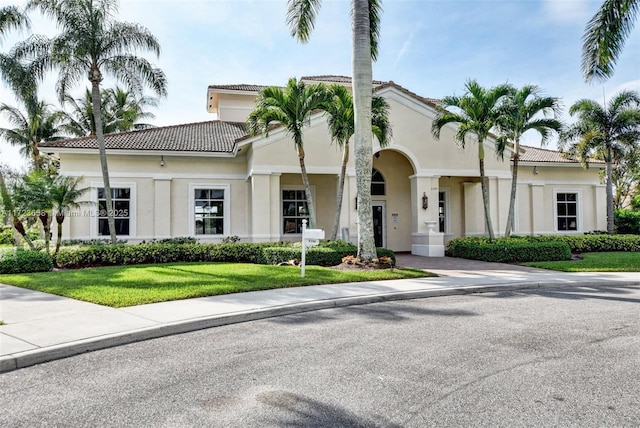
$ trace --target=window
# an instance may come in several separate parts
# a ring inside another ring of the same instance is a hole
[[[371,189],[371,195],[382,196],[386,195],[386,187],[385,180],[383,176],[377,169],[373,168],[372,170]]]
[[[97,188],[98,200],[98,235],[103,236],[109,236],[108,215],[109,211],[113,212],[115,219],[116,235],[123,236],[127,236],[131,235],[131,229],[130,225],[131,215],[131,189],[123,187],[121,188],[112,187],[111,192],[112,206],[108,208],[104,188]]]
[[[556,193],[556,207],[557,229],[559,231],[578,231],[578,216],[577,214],[578,210],[577,201],[578,197],[577,193]]]
[[[224,234],[225,212],[225,189],[211,188],[197,188],[192,189],[194,198],[194,235],[220,235]]]
[[[308,207],[306,199],[306,195],[304,190],[282,190],[282,205],[283,227],[283,234],[302,234],[302,220],[304,219],[309,220]]]

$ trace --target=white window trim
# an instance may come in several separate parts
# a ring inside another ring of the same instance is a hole
[[[279,212],[280,234],[283,237],[301,237],[303,234],[297,234],[289,233],[285,234],[283,228],[283,214],[282,209],[283,201],[282,194],[284,191],[299,190],[305,190],[304,185],[286,185],[280,187],[279,194]],[[314,207],[317,207],[317,204],[315,204],[316,198],[315,185],[310,185],[310,189],[314,203]]]
[[[451,192],[450,191],[450,187],[440,187],[438,192],[444,192],[445,206],[445,229],[443,233],[446,235],[451,233],[451,225],[450,223],[451,219],[450,196]],[[439,207],[439,194],[438,195],[438,209]],[[438,213],[438,225],[439,223],[439,210]]]
[[[136,230],[137,218],[136,214],[137,196],[137,182],[110,182],[110,188],[129,188],[130,192],[129,235],[117,235],[118,238],[136,238]],[[95,209],[91,211],[90,232],[90,236],[94,239],[104,239],[109,237],[106,235],[99,235],[98,226],[98,217],[97,212],[99,208],[98,201],[98,188],[104,188],[104,182],[91,182],[91,200],[94,204]]]
[[[230,236],[230,222],[231,224],[230,207],[231,202],[230,193],[230,184],[226,183],[189,183],[189,236],[197,238],[217,238]],[[194,193],[196,189],[215,189],[224,190],[224,201],[223,218],[224,226],[223,234],[195,234],[195,198]]]
[[[552,209],[553,215],[553,228],[554,232],[558,233],[567,234],[578,234],[583,233],[583,220],[582,197],[582,193],[581,189],[559,188],[553,188],[553,205]],[[558,204],[557,195],[560,193],[572,193],[576,194],[576,213],[577,217],[576,221],[577,223],[575,231],[567,230],[558,230],[558,217],[557,202]]]

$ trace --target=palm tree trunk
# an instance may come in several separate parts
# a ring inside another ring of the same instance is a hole
[[[509,237],[511,233],[514,221],[515,209],[515,204],[517,188],[517,181],[518,171],[519,157],[517,151],[513,158],[512,181],[511,185],[510,202],[508,215],[506,227],[505,232],[505,238]],[[516,143],[516,150],[518,149],[518,145]]]
[[[38,217],[42,225],[45,243],[45,247],[47,255],[51,254],[50,253],[50,222],[51,218],[48,212],[43,210]]]
[[[56,247],[52,258],[54,262],[55,263],[57,255],[59,251],[61,245],[62,237],[62,225],[64,221],[65,217],[62,213],[58,212],[57,214],[56,212],[57,232]]]
[[[110,242],[115,245],[117,241],[114,212],[114,208],[112,202],[111,189],[108,169],[106,149],[101,115],[100,81],[102,79],[98,70],[94,70],[90,75],[92,84],[92,103],[94,120],[96,125],[96,136],[100,159],[103,180],[103,184],[106,202],[108,224],[110,235]]]
[[[478,144],[480,145],[479,154],[479,163],[481,182],[482,195],[484,211],[485,220],[485,224],[486,230],[489,235],[489,240],[494,240],[494,235],[493,231],[491,218],[490,213],[490,209],[487,178],[485,175],[484,158],[484,151],[482,146],[483,142],[479,140]]]
[[[614,234],[614,225],[613,202],[613,194],[612,175],[613,163],[607,160],[606,165],[606,199],[607,221],[607,234]]]
[[[358,205],[358,257],[363,261],[370,261],[377,257],[374,237],[371,198],[372,144],[371,120],[372,77],[371,42],[370,37],[369,0],[352,0],[353,34],[353,51],[352,60],[353,78],[354,120],[355,129],[354,140]]]
[[[333,228],[330,239],[336,241],[338,232],[342,207],[346,169],[349,157],[349,145],[347,140],[343,145],[342,165],[337,188],[336,210],[335,215]]]
[[[301,172],[302,179],[306,197],[309,216],[309,228],[316,228],[316,216],[313,198],[309,182],[304,159],[304,151],[301,144],[296,144],[298,151],[299,160]]]

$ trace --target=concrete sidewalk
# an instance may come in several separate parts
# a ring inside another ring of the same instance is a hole
[[[5,324],[0,327],[0,373],[90,351],[168,335],[228,324],[320,309],[395,300],[532,288],[547,288],[563,286],[640,286],[640,273],[563,273],[506,265],[445,258],[437,259],[402,255],[398,257],[398,265],[425,269],[442,276],[431,278],[325,285],[269,290],[143,305],[117,309],[5,285],[0,285],[0,318]]]

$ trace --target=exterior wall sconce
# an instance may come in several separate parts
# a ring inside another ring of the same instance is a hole
[[[358,199],[356,195],[355,200],[355,210],[359,209],[358,208]]]
[[[428,207],[428,195],[427,197],[426,192],[423,192],[422,203],[422,207],[425,211]]]
[[[534,166],[533,170],[533,174],[536,175],[540,174],[539,173],[538,169],[537,171],[537,166]]]
[[[163,167],[165,166],[164,156],[162,154],[161,157],[160,166]]]

